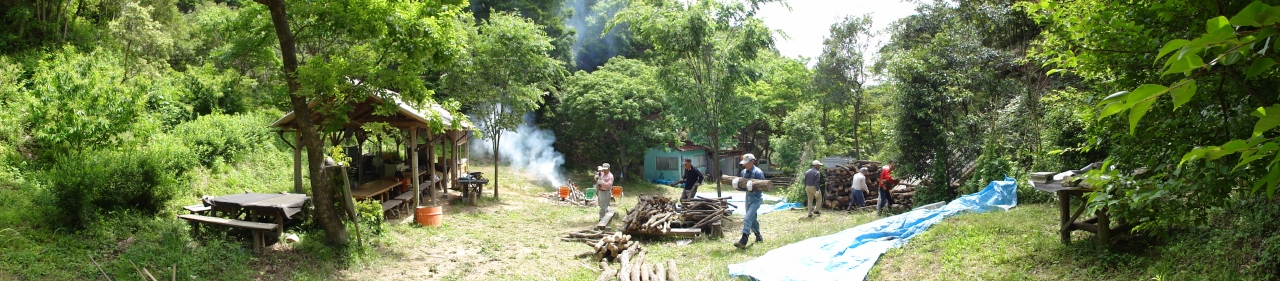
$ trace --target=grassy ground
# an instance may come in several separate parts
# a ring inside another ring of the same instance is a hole
[[[540,195],[555,191],[552,187],[529,175],[502,169],[510,184],[501,188],[502,201],[494,201],[490,189],[478,206],[447,206],[444,228],[423,228],[404,223],[388,227],[388,234],[378,239],[374,247],[377,257],[371,262],[331,276],[313,277],[365,280],[371,279],[442,280],[576,280],[593,279],[598,275],[597,262],[573,257],[591,249],[584,244],[557,240],[562,233],[594,226],[599,208],[558,205]],[[762,230],[767,241],[743,251],[732,246],[741,225],[740,219],[725,226],[727,235],[734,237],[722,239],[696,239],[689,245],[677,246],[677,239],[658,239],[644,240],[651,259],[662,261],[676,259],[684,280],[727,280],[727,265],[752,259],[771,249],[815,236],[828,234],[869,221],[873,218],[870,214],[849,215],[833,213],[806,219],[802,211],[781,211],[761,216]],[[625,183],[626,197],[615,208],[629,208],[634,205],[638,196],[661,194],[676,197],[680,191],[675,188],[639,183]],[[569,176],[577,182],[588,182],[588,174]],[[491,171],[492,167],[478,167],[476,171]],[[711,186],[705,186],[702,190],[715,189]]]
[[[1055,223],[1058,212],[1053,204],[1020,205],[1007,212],[961,215],[944,220],[918,236],[901,248],[891,250],[884,255],[869,275],[868,280],[1272,280],[1278,276],[1248,274],[1250,262],[1242,259],[1257,250],[1234,247],[1222,237],[1226,231],[1171,233],[1170,238],[1134,237],[1119,241],[1110,252],[1094,247],[1093,234],[1079,231],[1075,232],[1069,245],[1063,245],[1059,239]]]
[[[298,244],[279,243],[263,254],[252,254],[239,236],[222,234],[192,239],[186,224],[172,217],[185,202],[174,202],[173,213],[145,219],[119,219],[101,222],[79,232],[45,228],[38,222],[45,209],[26,186],[0,186],[0,280],[72,280],[97,279],[101,274],[89,259],[92,255],[107,273],[119,280],[137,277],[133,263],[158,275],[168,275],[175,264],[182,280],[590,280],[598,274],[595,261],[574,257],[591,249],[584,244],[557,240],[562,233],[594,226],[598,208],[559,205],[541,196],[554,190],[551,185],[534,176],[503,167],[500,180],[502,200],[495,200],[489,187],[477,207],[455,201],[445,207],[444,227],[424,228],[400,218],[384,225],[384,234],[366,238],[362,246],[336,250],[319,244],[320,230],[290,229],[303,238]],[[1095,250],[1088,234],[1077,232],[1071,245],[1059,244],[1054,221],[1058,214],[1052,205],[1032,204],[1004,212],[962,215],[944,220],[903,247],[889,251],[874,268],[868,280],[1219,280],[1268,279],[1245,273],[1251,261],[1240,260],[1250,251],[1219,239],[1220,234],[1172,233],[1168,239],[1136,238],[1126,241],[1114,252]],[[726,239],[699,239],[679,247],[676,239],[643,240],[653,261],[678,260],[682,280],[730,280],[726,266],[756,258],[775,248],[812,237],[834,233],[876,219],[872,213],[828,213],[808,219],[802,211],[781,211],[760,216],[766,241],[741,251],[731,247],[742,224],[737,216],[726,227]],[[622,210],[633,206],[640,195],[664,194],[675,198],[679,189],[640,183],[624,183],[627,197],[614,205]],[[254,187],[259,183],[237,183],[233,177],[197,177],[194,192],[216,194],[232,192],[207,186]],[[251,173],[253,165],[232,167],[215,174]],[[577,182],[587,182],[588,173],[569,175]],[[270,173],[246,178],[276,178],[281,176]],[[268,186],[272,189],[291,189],[287,183]],[[492,166],[472,169],[492,173]]]

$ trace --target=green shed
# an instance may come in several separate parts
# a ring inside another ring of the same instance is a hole
[[[683,171],[682,164],[685,159],[691,159],[692,165],[704,174],[707,170],[707,151],[706,147],[696,145],[686,142],[683,146],[675,148],[653,148],[647,149],[644,158],[644,179],[651,182],[658,179],[673,181],[677,181],[681,178]]]

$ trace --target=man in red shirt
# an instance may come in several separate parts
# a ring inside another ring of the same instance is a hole
[[[884,210],[887,207],[892,207],[893,201],[890,191],[897,183],[892,179],[891,172],[895,165],[894,161],[890,161],[886,166],[882,167],[880,174],[879,180],[881,184],[881,187],[878,193],[877,212],[882,215]]]

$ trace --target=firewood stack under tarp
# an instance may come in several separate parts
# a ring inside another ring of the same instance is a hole
[[[640,196],[635,207],[628,211],[626,216],[623,219],[623,233],[666,233],[670,231],[671,227],[671,223],[677,221],[679,217],[671,201],[666,196]]]

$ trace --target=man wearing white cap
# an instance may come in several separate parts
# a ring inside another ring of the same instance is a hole
[[[851,192],[851,199],[849,205],[850,210],[855,206],[862,208],[865,204],[865,195],[868,191],[868,181],[865,175],[869,172],[866,167],[863,167],[853,176]]]
[[[741,249],[746,247],[749,235],[754,231],[756,238],[756,243],[764,242],[763,241],[757,216],[757,212],[763,202],[762,197],[762,191],[758,190],[750,190],[751,185],[747,184],[746,190],[745,207],[745,214],[743,222],[743,227],[741,239],[733,245]],[[765,180],[765,176],[762,170],[755,166],[756,157],[752,154],[744,154],[740,163],[745,167],[740,173],[740,177],[748,179],[761,180]]]
[[[824,164],[817,160],[814,160],[811,165],[811,169],[804,174],[804,181],[807,197],[806,206],[809,212],[809,217],[811,217],[815,214],[819,214],[820,206],[822,202],[822,196],[820,188],[822,175],[820,169]]]
[[[609,172],[610,167],[608,163],[604,163],[602,166],[598,166],[596,176],[595,174],[596,183],[595,183],[598,190],[597,194],[598,204],[600,208],[598,220],[603,219],[609,209],[612,193],[612,186],[614,182],[614,178],[610,171]]]

